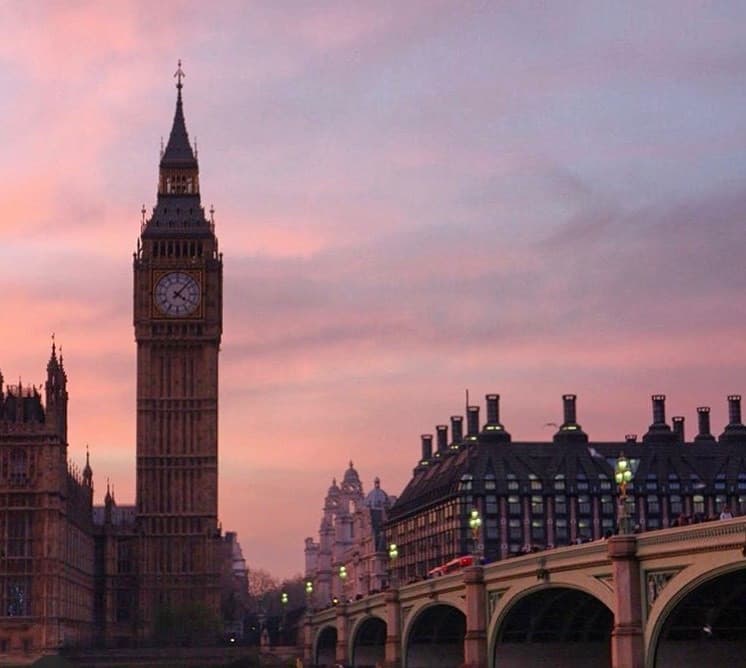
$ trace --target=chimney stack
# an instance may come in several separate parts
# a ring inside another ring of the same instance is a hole
[[[437,451],[440,453],[445,452],[448,448],[448,426],[442,424],[436,426],[437,442]]]
[[[729,425],[741,425],[741,395],[730,395],[727,397],[729,405]]]
[[[642,439],[644,443],[652,442],[669,443],[677,443],[679,439],[666,422],[665,415],[665,395],[661,394],[657,394],[651,396],[652,402],[653,422]]]
[[[433,436],[430,434],[421,434],[422,454],[422,461],[429,461],[432,457],[432,446]]]
[[[742,442],[746,439],[746,428],[741,421],[741,395],[728,395],[729,413],[729,422],[718,439],[722,441],[732,440]]]
[[[626,434],[625,437],[625,442],[629,444],[632,444],[637,442],[637,434]]]
[[[485,394],[487,415],[487,421],[482,430],[480,438],[484,441],[494,443],[511,442],[511,435],[506,431],[500,421],[499,402],[500,394]]]
[[[486,401],[487,417],[487,424],[499,424],[499,404],[500,394],[487,394],[485,397]]]
[[[685,441],[685,430],[684,426],[685,418],[682,416],[674,416],[672,419],[673,427],[673,431],[676,435],[679,442],[684,443]]]
[[[653,415],[653,425],[662,425],[666,424],[665,415],[665,395],[652,395]]]
[[[694,440],[695,442],[706,441],[715,441],[715,437],[711,434],[710,417],[710,407],[703,406],[697,408],[698,418],[698,433]]]
[[[459,415],[454,415],[456,416],[451,416],[451,423],[452,441],[451,446],[457,446],[463,442],[463,417]]]
[[[583,432],[581,426],[577,423],[576,408],[576,395],[572,394],[566,394],[562,396],[563,402],[563,414],[564,420],[558,431],[554,437],[554,442],[583,442],[587,443],[588,439],[587,435]]]
[[[572,394],[566,394],[562,396],[563,400],[564,421],[565,425],[576,424],[576,395]]]
[[[467,439],[476,440],[479,432],[479,406],[467,406]]]

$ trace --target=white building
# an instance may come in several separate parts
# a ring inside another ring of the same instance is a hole
[[[387,571],[388,557],[383,526],[389,510],[397,498],[390,496],[380,487],[380,480],[376,476],[373,489],[365,496],[358,474],[351,461],[340,486],[334,479],[327,493],[324,503],[318,542],[309,537],[305,539],[305,578],[313,582],[314,587],[312,604],[315,608],[328,605],[334,598],[351,600],[385,588],[388,583]],[[346,577],[340,577],[340,572],[346,573]]]

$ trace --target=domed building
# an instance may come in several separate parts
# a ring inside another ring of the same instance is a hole
[[[386,543],[383,527],[388,511],[397,499],[382,490],[378,476],[374,481],[374,487],[366,496],[358,473],[351,460],[339,486],[335,478],[328,490],[324,502],[318,542],[309,537],[305,539],[305,578],[313,582],[313,605],[317,607],[326,605],[334,599],[353,599],[383,589],[387,582],[387,564]]]

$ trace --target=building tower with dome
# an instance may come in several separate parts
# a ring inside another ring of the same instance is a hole
[[[309,536],[305,541],[305,576],[314,586],[312,606],[317,607],[325,605],[334,599],[352,599],[381,590],[387,583],[387,553],[383,526],[389,509],[397,499],[387,494],[381,487],[379,477],[375,478],[373,489],[366,496],[358,473],[351,460],[339,486],[334,478],[324,501],[318,541]],[[340,567],[346,571],[346,578],[340,578]]]

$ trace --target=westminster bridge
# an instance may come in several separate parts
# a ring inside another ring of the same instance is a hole
[[[304,665],[403,668],[493,668],[511,667],[596,668],[607,665],[616,668],[683,668],[707,665],[746,665],[746,517],[636,534],[620,535],[587,544],[558,548],[480,566],[471,566],[458,573],[414,583],[308,614],[305,630]]]

